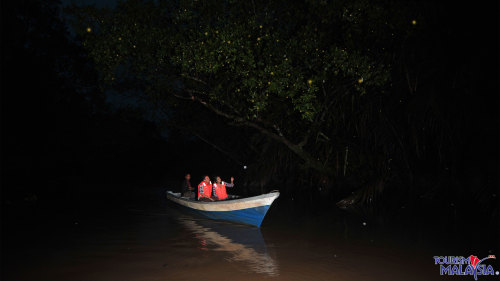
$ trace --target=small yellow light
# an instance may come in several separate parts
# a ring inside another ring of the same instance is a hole
[[[217,34],[220,32],[217,30],[214,32]]]
[[[412,20],[412,24],[415,25],[417,24],[417,21],[416,20]]]
[[[274,72],[271,72],[270,75],[274,75]]]
[[[228,40],[227,43],[230,44],[232,42]]]
[[[208,32],[203,33],[206,35],[204,36],[208,36]]]
[[[307,82],[310,86],[313,82],[310,78]]]
[[[264,27],[261,25],[258,27],[261,29]]]
[[[89,33],[93,30],[89,27],[87,27],[86,31]]]
[[[257,41],[260,41],[262,39],[259,37],[258,36]]]
[[[117,39],[120,41],[123,39],[120,37]]]
[[[362,77],[358,79],[358,83],[360,84],[363,83],[364,79]]]
[[[133,45],[133,48],[136,48],[136,45]]]
[[[272,84],[270,83],[272,82],[268,81],[268,85]]]

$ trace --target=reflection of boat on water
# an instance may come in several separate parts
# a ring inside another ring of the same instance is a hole
[[[226,200],[222,201],[208,202],[196,201],[183,197],[178,193],[167,191],[167,199],[168,199],[180,205],[205,216],[211,219],[219,220],[223,220],[252,225],[259,227],[261,224],[269,208],[275,199],[279,196],[279,192],[275,192],[247,198]]]
[[[246,226],[206,220],[195,220],[187,218],[180,218],[182,225],[195,234],[196,238],[200,240],[202,245],[207,246],[215,246],[214,251],[223,251],[231,254],[229,261],[243,262],[248,265],[253,272],[265,274],[273,276],[278,275],[279,271],[277,263],[268,253],[266,245],[259,228],[255,228]]]

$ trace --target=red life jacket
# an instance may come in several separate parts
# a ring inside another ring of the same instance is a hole
[[[203,197],[207,197],[210,198],[211,196],[212,191],[212,187],[211,183],[207,184],[203,181],[198,185],[198,199],[202,197],[201,194],[201,188],[200,188],[201,186],[203,190],[202,194],[206,195]]]
[[[221,200],[226,199],[228,196],[226,191],[226,187],[224,182],[221,182],[221,184],[214,183],[213,185],[214,191],[217,196],[218,199]]]

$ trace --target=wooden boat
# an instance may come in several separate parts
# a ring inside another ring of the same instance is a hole
[[[167,199],[172,201],[197,213],[214,220],[222,220],[245,224],[261,227],[260,226],[269,208],[273,202],[279,195],[277,191],[257,196],[245,198],[240,198],[231,194],[227,200],[210,202],[196,201],[185,197],[181,197],[181,193],[175,193],[171,191],[167,191]]]

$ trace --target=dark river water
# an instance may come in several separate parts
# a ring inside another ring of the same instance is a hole
[[[292,213],[278,199],[270,210],[261,228],[257,228],[209,220],[189,214],[167,202],[163,197],[163,191],[156,190],[140,200],[129,200],[128,204],[112,210],[94,202],[80,203],[77,215],[71,213],[54,216],[47,214],[33,214],[31,221],[27,219],[9,223],[4,227],[2,263],[2,280],[71,280],[116,281],[193,280],[474,280],[472,276],[439,276],[439,266],[434,264],[433,256],[457,255],[466,256],[474,254],[480,257],[496,253],[496,245],[484,246],[480,243],[472,243],[476,238],[472,237],[468,240],[460,236],[441,232],[438,226],[428,227],[422,230],[422,226],[408,227],[387,226],[341,211],[327,214],[298,216]],[[495,270],[500,269],[498,261],[494,261]],[[483,276],[478,280],[489,280]]]

